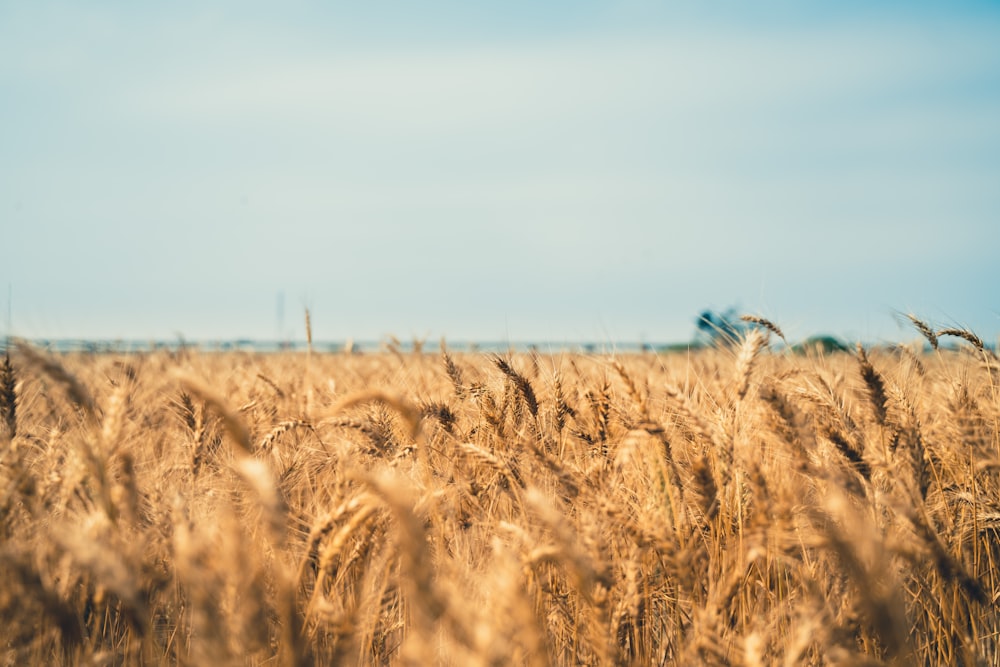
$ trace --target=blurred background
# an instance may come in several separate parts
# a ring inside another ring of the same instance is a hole
[[[657,2],[318,2],[22,3],[0,0],[0,280],[5,332],[32,338],[302,340],[307,307],[316,338],[329,340],[448,336],[449,340],[673,342],[691,339],[700,312],[733,308],[773,319],[792,340],[822,333],[872,342],[916,337],[900,313],[912,312],[939,326],[966,326],[992,342],[1000,329],[1000,3],[990,2],[661,3]]]

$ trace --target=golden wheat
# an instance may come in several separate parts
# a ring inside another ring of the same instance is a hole
[[[1000,409],[994,359],[978,337],[962,329],[938,330],[908,316],[933,349],[929,352],[858,347],[856,353],[771,354],[766,337],[782,330],[760,317],[735,348],[707,349],[684,355],[480,355],[467,353],[403,354],[397,341],[383,354],[217,354],[51,355],[18,343],[0,371],[0,664],[219,664],[716,665],[937,664],[1000,665]],[[938,336],[960,336],[972,354],[936,346]]]

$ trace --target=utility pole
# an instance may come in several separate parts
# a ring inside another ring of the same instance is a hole
[[[276,342],[280,345],[284,340],[284,290],[279,290],[276,295],[276,323],[275,332]]]
[[[9,350],[10,346],[10,341],[12,333],[12,283],[8,283],[7,315],[6,320],[4,346],[5,344],[5,350]]]

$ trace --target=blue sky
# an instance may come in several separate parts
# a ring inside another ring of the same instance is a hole
[[[864,340],[911,338],[892,313],[912,311],[936,324],[967,326],[993,341],[1000,330],[1000,38],[998,3],[724,3],[568,2],[536,3],[241,3],[0,2],[0,285],[12,292],[12,332],[29,337],[173,338],[303,337],[302,309],[310,307],[317,338],[446,337],[454,339],[673,341],[689,339],[701,309],[733,306],[772,318],[794,339],[823,331]]]

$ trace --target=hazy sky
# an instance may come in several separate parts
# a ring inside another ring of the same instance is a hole
[[[311,308],[315,335],[322,339],[445,336],[453,340],[688,340],[701,309],[733,306],[772,318],[794,339],[822,331],[865,340],[911,338],[892,313],[909,310],[939,325],[963,325],[994,341],[1000,321],[1000,3],[731,2],[668,4],[657,2],[221,2],[20,2],[0,0],[0,280],[5,329],[9,285],[14,334],[31,337],[213,338],[303,336],[302,309]]]

